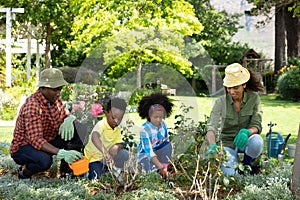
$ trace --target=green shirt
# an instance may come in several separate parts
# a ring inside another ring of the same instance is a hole
[[[234,103],[230,94],[226,94],[217,99],[214,105],[207,123],[206,131],[210,130],[214,132],[216,137],[216,141],[222,141],[222,145],[228,147],[235,149],[234,140],[240,129],[245,128],[255,127],[258,129],[258,133],[261,133],[262,127],[262,111],[261,106],[260,99],[259,95],[255,92],[251,91],[244,91],[244,95],[243,100],[241,104],[240,112],[235,111]]]

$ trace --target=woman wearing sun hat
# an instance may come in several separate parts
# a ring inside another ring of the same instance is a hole
[[[234,175],[236,172],[234,168],[234,163],[238,162],[238,153],[244,153],[243,164],[248,165],[253,169],[253,162],[261,153],[263,149],[263,140],[260,135],[262,128],[262,112],[260,98],[257,92],[262,92],[264,88],[258,76],[252,71],[245,68],[238,63],[234,63],[227,66],[225,70],[225,76],[223,80],[223,85],[226,91],[226,94],[217,99],[214,105],[209,118],[206,129],[206,137],[209,144],[209,147],[205,154],[214,154],[219,151],[217,143],[221,141],[227,154],[228,159],[225,165],[221,167],[224,174],[229,175]]]

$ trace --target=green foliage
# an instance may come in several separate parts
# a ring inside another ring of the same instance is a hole
[[[154,92],[153,90],[149,89],[138,89],[134,91],[131,96],[129,100],[128,104],[133,106],[137,106],[139,102],[142,98],[144,96],[150,95],[150,94]]]
[[[300,6],[299,2],[296,2],[293,6],[288,8],[289,11],[293,11],[293,17],[295,17],[300,16]]]
[[[288,58],[288,62],[290,65],[299,66],[300,66],[300,58],[298,57],[290,57],[292,58]]]
[[[0,142],[0,154],[9,155],[10,153],[10,143],[4,143]]]
[[[297,66],[291,65],[288,67],[283,67],[280,71],[282,74],[279,76],[277,86],[278,84],[278,90],[284,99],[298,101],[300,98],[300,66]]]
[[[243,176],[237,175],[232,178],[230,184],[234,185],[238,185],[241,191],[235,195],[227,199],[254,199],[258,200],[269,199],[287,199],[291,200],[293,199],[297,199],[292,193],[289,188],[291,183],[290,176],[291,178],[292,165],[286,162],[280,162],[274,158],[263,163],[263,168],[264,170],[263,174],[259,174],[254,176]]]
[[[36,83],[35,77],[31,75],[31,80],[27,81],[25,76],[26,72],[24,70],[20,69],[14,69],[13,72],[14,82],[13,80],[14,84],[12,87],[6,88],[3,90],[4,94],[0,96],[0,101],[2,105],[2,107],[0,106],[1,111],[0,116],[2,119],[7,120],[11,120],[15,118],[17,114],[17,109],[19,105],[23,103],[25,97],[29,96],[30,94],[34,92]]]
[[[102,108],[100,110],[104,111],[108,98],[110,98],[113,92],[113,88],[105,87],[107,86],[94,85],[90,85],[82,83],[73,83],[75,84],[70,84],[62,89],[61,94],[62,100],[66,101],[66,106],[74,116],[76,116],[77,121],[85,125],[88,133],[90,132],[96,123],[98,121],[103,118],[104,114],[101,113],[99,116],[93,116],[91,109],[94,104],[101,104]]]
[[[104,64],[110,67],[109,74],[118,77],[127,71],[131,71],[139,66],[154,62],[164,64],[173,67],[183,74],[190,75],[192,74],[191,68],[191,64],[188,60],[188,58],[183,55],[184,41],[184,36],[183,34],[171,31],[164,28],[148,27],[147,28],[141,27],[134,30],[129,30],[123,29],[119,31],[119,33],[111,37],[107,38],[104,44],[105,48],[104,56]]]
[[[46,41],[50,48],[50,43],[55,47],[51,53],[52,65],[60,64],[64,61],[57,61],[56,58],[61,54],[62,50],[66,47],[67,43],[72,38],[70,34],[71,30],[71,26],[73,21],[74,16],[72,12],[73,10],[69,7],[70,3],[63,0],[43,1],[21,0],[15,1],[11,0],[5,1],[2,0],[1,3],[2,7],[24,8],[24,13],[15,15],[15,20],[18,24],[18,26],[12,26],[17,27],[23,26],[24,28],[17,30],[16,36],[12,36],[15,38],[19,38],[18,34],[19,35],[27,35],[29,28],[33,30],[32,36],[40,42]]]
[[[134,125],[134,122],[132,120],[128,119],[126,122],[126,125],[121,127],[122,129],[121,131],[122,135],[123,147],[128,150],[137,147],[137,142],[135,138],[136,134],[135,133],[131,131],[131,129]]]
[[[102,1],[98,2],[94,1],[84,1],[71,1],[70,6],[74,8],[76,17],[72,28],[75,39],[72,44],[72,46],[77,47],[84,46],[85,52],[88,54],[94,50],[105,38],[108,38],[123,29],[130,30],[143,27],[158,27],[167,29],[175,32],[179,32],[185,35],[191,35],[200,32],[204,28],[202,26],[194,15],[192,6],[183,0],[169,1],[171,0],[165,1],[146,1],[142,0],[134,1]]]
[[[170,133],[170,140],[173,144],[174,160],[175,167],[181,172],[177,174],[177,178],[181,185],[187,186],[192,184],[193,178],[200,180],[206,180],[203,181],[204,185],[208,184],[211,190],[216,186],[218,178],[221,176],[220,168],[220,164],[222,161],[222,153],[213,156],[207,157],[204,152],[205,144],[204,142],[206,133],[205,132],[206,121],[197,123],[192,120],[185,115],[193,107],[189,106],[181,105],[182,114],[175,116],[176,122],[174,123],[175,127],[173,129],[175,133]],[[209,185],[207,181],[211,181],[210,179],[206,179],[207,177],[207,172],[211,178],[213,176],[213,184]]]
[[[209,0],[188,0],[194,7],[196,16],[204,27],[204,29],[201,33],[192,35],[197,42],[198,40],[206,50],[210,56],[214,60],[214,64],[218,64],[220,65],[227,64],[235,62],[239,62],[239,60],[242,56],[249,48],[247,44],[242,44],[238,42],[232,42],[232,36],[236,34],[239,28],[241,28],[239,24],[239,14],[230,14],[225,11],[218,11],[211,5]]]
[[[3,120],[11,120],[15,119],[17,112],[17,104],[12,101],[8,101],[10,102],[6,102],[2,104],[1,113],[1,115],[0,115]]]
[[[132,192],[127,195],[126,194],[126,199],[139,200],[147,200],[151,199],[162,200],[166,199],[170,200],[174,200],[178,199],[171,194],[172,193],[168,193],[164,191],[159,191],[155,189],[150,190],[152,189],[142,188],[144,189],[139,190],[136,192]]]

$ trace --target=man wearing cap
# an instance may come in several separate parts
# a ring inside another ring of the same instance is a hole
[[[206,137],[209,144],[209,148],[206,152],[207,155],[212,155],[218,152],[219,146],[216,144],[221,141],[228,158],[228,159],[225,165],[221,167],[224,174],[229,175],[234,175],[236,172],[233,165],[239,160],[238,153],[243,153],[244,157],[242,161],[244,165],[249,165],[252,169],[249,174],[253,174],[255,168],[254,161],[261,153],[263,149],[263,140],[260,135],[262,128],[262,112],[260,98],[257,92],[262,92],[264,88],[259,78],[254,72],[243,67],[237,63],[234,64],[228,65],[225,70],[225,76],[223,80],[223,85],[225,88],[226,94],[217,99],[214,105],[209,118],[206,129]]]
[[[67,163],[71,163],[82,157],[80,152],[73,150],[65,150],[67,145],[67,140],[75,139],[79,138],[78,134],[74,134],[74,129],[73,122],[75,118],[74,116],[70,115],[63,105],[60,97],[60,93],[63,86],[67,85],[67,82],[64,80],[62,72],[58,69],[52,68],[47,68],[41,72],[37,91],[26,99],[20,110],[17,118],[10,150],[11,156],[15,162],[21,166],[18,170],[18,178],[20,179],[31,178],[32,175],[39,172],[45,171],[51,167],[53,161],[51,156],[56,155],[60,159],[64,159]]]

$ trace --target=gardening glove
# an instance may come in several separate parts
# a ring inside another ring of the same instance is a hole
[[[73,138],[74,134],[74,128],[73,121],[77,118],[73,115],[70,115],[70,116],[64,119],[64,121],[59,128],[59,133],[57,134],[61,135],[61,138],[66,141],[71,140]]]
[[[82,158],[82,154],[80,152],[73,150],[68,150],[60,149],[57,154],[57,158],[62,159],[63,159],[68,163],[70,164],[79,159]]]
[[[241,129],[235,138],[234,141],[235,144],[238,149],[244,149],[246,146],[248,142],[248,139],[251,133],[250,134],[250,130],[246,129],[242,128],[244,129]]]
[[[210,143],[208,150],[206,151],[206,155],[214,155],[214,154],[218,153],[219,149],[219,146],[215,143],[211,144]]]

